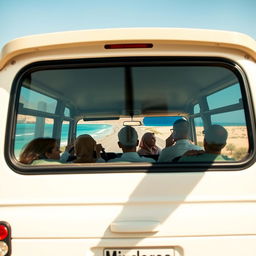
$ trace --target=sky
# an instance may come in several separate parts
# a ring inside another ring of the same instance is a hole
[[[29,35],[47,33],[75,30],[106,28],[137,27],[167,27],[190,28],[217,29],[241,32],[247,34],[256,39],[256,0],[170,0],[131,0],[127,1],[121,0],[0,0],[0,49],[9,41],[16,38]]]

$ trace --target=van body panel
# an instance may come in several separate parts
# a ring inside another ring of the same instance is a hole
[[[125,29],[108,29],[98,30],[76,31],[57,33],[53,33],[46,35],[37,35],[14,40],[10,43],[6,44],[2,51],[0,66],[0,70],[4,66],[6,62],[15,56],[22,54],[31,52],[34,53],[42,50],[49,49],[57,50],[62,48],[79,47],[86,47],[97,44],[131,42],[135,43],[140,42],[147,43],[147,42],[151,43],[156,40],[161,43],[184,45],[189,45],[193,46],[198,45],[201,47],[206,45],[238,49],[246,52],[255,59],[256,43],[248,36],[240,33],[223,31],[192,29],[148,28],[129,28]]]
[[[118,222],[129,222],[133,224],[144,220],[159,222],[159,230],[149,235],[154,237],[181,236],[231,235],[235,233],[239,235],[255,235],[255,228],[254,221],[256,210],[255,203],[256,199],[253,195],[254,187],[253,177],[254,173],[253,168],[243,171],[194,173],[126,174],[62,175],[57,175],[50,180],[48,175],[44,176],[27,176],[5,177],[5,181],[11,180],[17,189],[16,192],[2,186],[5,196],[1,198],[1,215],[12,223],[13,229],[13,238],[38,237],[55,237],[59,238],[84,237],[144,237],[144,232],[134,233],[128,231],[123,233],[110,232],[109,225]],[[68,221],[69,228],[62,224]],[[31,185],[27,187],[27,179]],[[126,183],[125,190],[122,186]],[[229,188],[227,192],[227,183]],[[161,186],[157,186],[160,182]]]
[[[206,251],[208,256],[213,256],[220,253],[220,247],[221,249],[221,255],[228,255],[232,254],[237,255],[254,255],[250,252],[255,249],[255,236],[247,237],[239,236],[235,237],[226,236],[224,237],[192,237],[170,238],[153,239],[149,238],[142,241],[141,239],[124,239],[121,245],[127,248],[133,248],[135,244],[137,248],[144,248],[142,247],[151,248],[164,247],[167,245],[174,250],[175,255],[195,255],[204,256]],[[80,255],[102,255],[105,248],[117,248],[115,239],[96,240],[90,239],[66,239],[64,244],[62,239],[36,239],[32,241],[29,239],[18,239],[13,244],[13,249],[19,253],[15,254],[18,256],[26,255],[28,246],[30,254],[36,254],[40,256],[47,255],[45,254],[52,255],[60,254],[67,256],[71,254]]]
[[[157,249],[170,248],[175,256],[226,255],[255,255],[256,245],[256,232],[255,139],[255,125],[256,45],[255,41],[248,36],[237,33],[221,31],[208,31],[188,29],[159,29],[122,29],[61,33],[34,36],[12,41],[3,48],[0,63],[0,94],[1,102],[0,113],[2,120],[0,124],[1,143],[0,148],[0,219],[9,223],[12,228],[12,255],[18,256],[33,255],[64,255],[129,256],[131,255],[105,255],[103,250],[112,248],[127,249],[152,249],[152,255],[157,254]],[[30,64],[57,61],[107,59],[137,57],[153,57],[220,58],[234,63],[234,69],[241,71],[245,86],[242,95],[246,100],[250,114],[246,117],[248,124],[248,139],[250,143],[246,160],[237,161],[229,165],[225,163],[200,167],[186,166],[152,165],[148,163],[124,164],[92,164],[83,169],[83,165],[79,163],[80,169],[71,164],[64,166],[27,167],[18,162],[11,150],[16,135],[12,128],[14,118],[9,113],[16,113],[18,101],[12,101],[19,96],[15,89],[20,75]],[[153,48],[107,50],[103,47],[107,43],[153,43]]]

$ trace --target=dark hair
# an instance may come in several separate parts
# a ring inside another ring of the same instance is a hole
[[[216,152],[219,152],[224,148],[226,144],[213,144],[207,143],[207,142],[206,140],[205,142],[206,144],[203,146],[209,150]]]
[[[189,125],[188,121],[182,118],[181,118],[177,120],[173,123],[173,126],[175,126],[181,123],[183,123]]]
[[[46,153],[51,153],[56,144],[56,139],[52,138],[38,138],[34,139],[27,144],[21,153],[19,159],[20,162],[24,164],[30,164],[35,160],[42,159],[46,159]]]

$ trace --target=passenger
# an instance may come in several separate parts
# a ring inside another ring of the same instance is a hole
[[[133,127],[129,126],[125,126],[119,131],[118,136],[119,141],[118,142],[119,147],[122,149],[123,153],[121,157],[119,158],[112,159],[108,162],[151,162],[151,163],[155,162],[155,160],[150,158],[145,157],[141,157],[136,151],[136,147],[138,146],[138,135],[136,131]]]
[[[175,158],[181,156],[186,152],[189,150],[202,150],[202,148],[196,145],[192,144],[190,140],[189,139],[189,122],[184,119],[179,119],[174,122],[173,127],[173,132],[166,140],[166,146],[162,151],[158,159],[158,162],[170,162]]]
[[[88,163],[105,162],[101,157],[100,153],[103,149],[102,145],[100,144],[96,144],[96,142],[91,136],[87,134],[83,134],[83,135],[78,136],[74,143],[74,153],[75,151],[76,159],[72,162],[77,163]]]
[[[156,144],[156,139],[154,133],[148,132],[142,136],[139,146],[138,154],[141,155],[159,155],[161,151],[161,150]]]
[[[53,138],[36,138],[29,142],[21,153],[19,159],[20,162],[24,164],[40,165],[47,164],[61,164],[60,154],[61,152],[58,145],[57,140]]]
[[[233,159],[221,154],[221,150],[225,147],[228,134],[227,130],[223,127],[219,125],[211,125],[204,133],[205,137],[204,138],[204,151],[189,151],[185,153],[185,155],[181,157],[178,161],[179,162],[205,162],[224,161],[231,161],[235,159]]]

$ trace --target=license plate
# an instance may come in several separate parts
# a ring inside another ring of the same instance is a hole
[[[109,249],[105,249],[104,252],[104,256],[174,256],[174,249],[172,248],[150,248],[146,249],[142,248],[134,249],[135,248],[128,249],[130,248],[125,249],[117,248],[113,248]]]

